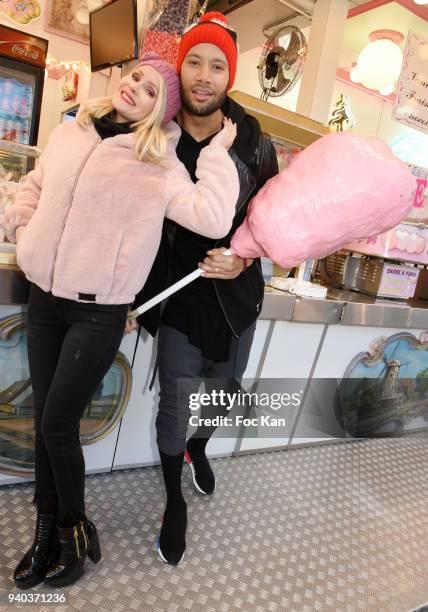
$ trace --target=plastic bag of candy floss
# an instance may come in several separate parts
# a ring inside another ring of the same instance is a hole
[[[267,182],[251,202],[244,222],[238,229],[231,240],[231,248],[234,253],[245,258],[267,256],[283,267],[295,266],[307,259],[320,259],[342,248],[348,243],[382,233],[394,227],[406,217],[411,208],[416,187],[416,180],[407,165],[396,157],[386,143],[376,137],[365,137],[348,132],[325,135],[296,156],[289,166]]]

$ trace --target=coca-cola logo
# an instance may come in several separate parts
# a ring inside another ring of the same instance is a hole
[[[39,56],[39,52],[38,51],[34,51],[30,49],[21,47],[17,44],[16,44],[12,47],[12,51],[17,54],[18,54],[35,61],[37,60]]]

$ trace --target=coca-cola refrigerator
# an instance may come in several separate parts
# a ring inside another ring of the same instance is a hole
[[[27,145],[36,145],[37,141],[43,90],[48,44],[46,40],[0,24],[0,139]]]

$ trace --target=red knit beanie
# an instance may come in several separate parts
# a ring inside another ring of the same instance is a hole
[[[179,45],[177,64],[177,72],[180,73],[181,66],[187,54],[192,47],[201,43],[210,43],[220,48],[226,56],[229,68],[229,80],[227,90],[231,89],[235,78],[237,66],[238,50],[236,39],[236,33],[229,24],[225,16],[218,12],[208,12],[201,17],[198,21],[190,25],[184,32]]]

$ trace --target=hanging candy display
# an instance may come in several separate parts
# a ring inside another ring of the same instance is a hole
[[[152,0],[149,7],[146,22],[146,27],[142,34],[144,38],[141,47],[141,55],[148,51],[155,51],[165,60],[175,65],[177,59],[178,49],[178,45],[182,34],[194,9],[195,4],[194,0]]]

